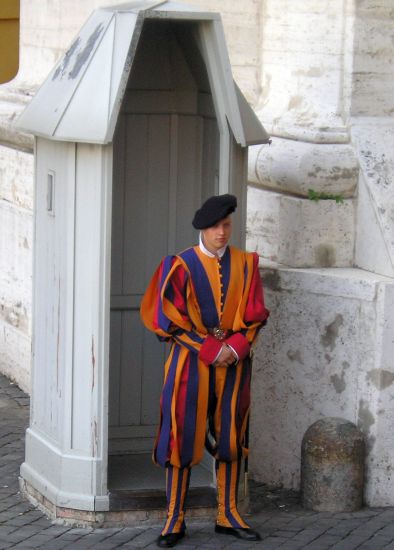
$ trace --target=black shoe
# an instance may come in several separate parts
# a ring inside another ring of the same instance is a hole
[[[170,548],[175,546],[184,536],[184,531],[177,533],[171,533],[164,535],[160,535],[157,540],[157,546],[159,547]]]
[[[248,541],[258,541],[262,540],[260,534],[256,531],[250,528],[238,528],[226,527],[218,525],[215,525],[215,533],[221,534],[230,535],[243,540]]]

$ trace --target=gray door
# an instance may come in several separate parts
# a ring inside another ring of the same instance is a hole
[[[218,133],[216,120],[198,115],[160,114],[134,114],[123,112],[120,117],[114,142],[114,162],[112,250],[110,370],[109,423],[109,449],[111,454],[151,452],[159,418],[159,399],[163,378],[163,365],[168,347],[142,327],[139,317],[139,306],[149,280],[163,256],[183,249],[195,243],[198,236],[191,226],[192,216],[202,199],[216,192],[218,157]]]

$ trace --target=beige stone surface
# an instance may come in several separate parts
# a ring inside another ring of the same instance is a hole
[[[321,144],[290,140],[274,137],[270,145],[249,147],[249,182],[256,184],[267,189],[303,196],[308,196],[308,190],[312,189],[317,192],[339,195],[348,198],[355,195],[358,182],[359,166],[353,146],[349,144]]]
[[[394,487],[392,472],[392,438],[385,435],[394,413],[391,396],[394,381],[393,342],[394,319],[392,315],[394,280],[355,269],[278,269],[263,269],[262,273],[266,291],[266,302],[271,311],[269,322],[260,335],[254,360],[252,421],[251,428],[251,471],[254,478],[270,485],[282,485],[295,488],[299,487],[301,440],[307,428],[315,421],[326,416],[340,416],[356,423],[366,435],[368,479],[366,487],[367,504],[378,506],[391,504]]]
[[[318,202],[261,189],[249,186],[248,191],[247,228],[247,249],[257,251],[262,259],[293,267],[349,267],[353,265],[355,216],[355,203],[353,199],[347,199],[338,205],[335,200],[322,200]]]
[[[31,339],[31,284],[32,262],[32,214],[31,210],[17,206],[3,197],[0,201],[0,341],[0,371],[17,381],[21,388],[26,391],[30,391],[30,361]],[[18,188],[15,181],[15,188],[10,187],[4,191],[14,192],[17,198],[26,199],[23,188]]]

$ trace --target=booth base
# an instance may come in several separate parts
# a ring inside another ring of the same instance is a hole
[[[76,526],[107,527],[130,526],[153,523],[160,523],[164,521],[166,515],[165,482],[165,474],[163,469],[155,466],[147,455],[124,455],[109,457],[108,472],[108,484],[109,510],[82,510],[57,506],[24,479],[20,476],[20,486],[22,494],[33,504],[46,514],[52,521]],[[207,469],[200,465],[193,468],[192,475],[192,481],[188,496],[187,516],[196,518],[216,518],[216,490],[212,485],[212,475]]]

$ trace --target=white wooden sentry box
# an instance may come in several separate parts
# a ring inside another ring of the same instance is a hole
[[[248,145],[269,142],[266,133],[233,80],[220,15],[172,2],[137,2],[96,10],[18,120],[17,128],[35,135],[35,193],[34,312],[31,417],[26,439],[26,457],[20,472],[29,493],[43,496],[57,509],[108,511],[107,453],[145,452],[151,448],[157,421],[157,408],[162,376],[163,349],[142,329],[138,319],[139,302],[151,274],[162,256],[195,243],[196,236],[190,223],[194,210],[211,194],[229,192],[237,194],[240,206],[235,217],[234,243],[243,245],[245,221],[246,155]]]

